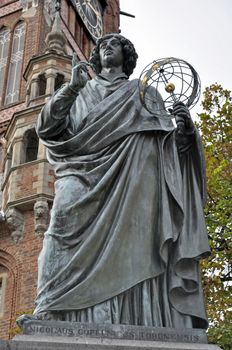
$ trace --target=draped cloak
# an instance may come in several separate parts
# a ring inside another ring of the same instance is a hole
[[[55,185],[55,195],[49,228],[45,234],[44,243],[39,259],[38,293],[35,314],[46,311],[81,310],[99,304],[124,292],[144,281],[165,275],[167,283],[167,302],[181,314],[190,316],[198,321],[198,327],[207,328],[199,270],[199,259],[208,254],[209,250],[203,212],[204,190],[204,164],[199,136],[196,130],[189,150],[182,153],[177,149],[176,132],[172,122],[163,109],[161,100],[157,100],[157,113],[153,115],[146,111],[139,100],[138,80],[129,81],[122,75],[113,81],[109,81],[100,76],[88,82],[78,95],[67,86],[62,87],[52,98],[43,109],[38,119],[37,131],[40,138],[47,148],[49,162],[53,165],[57,179]]]

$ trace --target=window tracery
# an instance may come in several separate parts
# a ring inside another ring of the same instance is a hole
[[[0,31],[0,106],[3,96],[3,91],[5,76],[7,65],[8,53],[9,55],[10,36],[11,36],[10,29],[6,27],[3,27]]]
[[[23,55],[25,39],[25,22],[19,22],[15,28],[13,36],[13,40],[12,47],[10,62],[8,78],[6,93],[5,100],[5,105],[18,101],[19,97],[19,93],[21,77],[21,71],[22,67]]]

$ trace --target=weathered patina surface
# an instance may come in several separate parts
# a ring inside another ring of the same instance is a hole
[[[208,254],[209,250],[203,212],[204,190],[204,166],[200,138],[192,122],[187,108],[181,104],[176,104],[173,110],[177,123],[176,129],[162,106],[162,99],[157,100],[157,113],[152,115],[143,108],[140,101],[137,80],[128,81],[128,76],[135,66],[136,54],[132,44],[120,35],[109,35],[102,38],[95,49],[92,62],[96,67],[97,77],[88,82],[84,63],[74,64],[71,82],[60,89],[47,104],[39,117],[37,129],[40,138],[48,150],[48,160],[54,167],[57,178],[55,185],[55,198],[51,214],[50,225],[45,235],[43,248],[39,258],[39,276],[35,315],[39,318],[100,323],[113,323],[164,327],[207,328],[207,323],[204,307],[198,260]]]

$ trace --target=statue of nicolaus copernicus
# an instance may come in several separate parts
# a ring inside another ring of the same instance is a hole
[[[35,313],[36,318],[101,323],[112,323],[168,327],[207,328],[199,268],[199,260],[208,254],[209,250],[203,212],[204,190],[204,165],[200,139],[186,107],[180,103],[174,104],[173,113],[176,117],[177,128],[166,115],[161,97],[157,101],[157,113],[152,115],[143,108],[140,101],[137,80],[127,80],[136,65],[137,54],[131,42],[119,34],[109,34],[99,40],[91,58],[97,74],[93,80],[87,80],[86,66],[81,62],[73,66],[71,82],[58,90],[42,110],[38,120],[37,133],[48,150],[48,160],[53,165],[57,179],[55,185],[55,195],[50,224],[44,238],[43,248],[39,257],[38,291]]]

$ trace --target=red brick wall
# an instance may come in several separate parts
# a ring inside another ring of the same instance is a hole
[[[21,110],[25,108],[26,106],[24,102],[21,102],[10,106],[6,106],[6,108],[4,108],[0,109],[0,124],[5,121],[7,121],[11,119],[14,113]]]
[[[119,0],[107,0],[107,2],[108,6],[106,8],[104,18],[104,33],[117,33],[119,30]]]
[[[16,175],[18,180],[17,183],[17,190],[15,194],[15,200],[35,194],[37,193],[36,189],[33,189],[33,183],[38,180],[38,176],[33,176],[33,172],[38,169],[38,164],[34,164],[32,165],[29,163],[22,168],[17,169],[17,175]]]
[[[5,5],[8,4],[12,3],[13,2],[18,2],[18,0],[1,0],[0,7]]]
[[[7,273],[7,290],[4,308],[4,314],[2,318],[0,318],[0,339],[8,339],[13,335],[15,327],[16,327],[15,320],[18,315],[27,312],[31,312],[34,308],[34,300],[36,295],[37,275],[37,260],[42,244],[42,239],[34,234],[34,226],[33,211],[28,211],[24,213],[25,225],[23,239],[16,245],[11,238],[8,230],[5,224],[0,224],[0,239],[1,243],[0,248],[0,273],[4,271]]]
[[[1,0],[0,7],[0,17],[6,16],[6,15],[15,11],[16,11],[21,8],[21,6],[19,0],[12,1],[6,0]],[[3,6],[6,5],[8,6]]]

